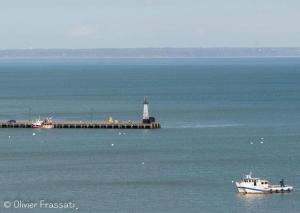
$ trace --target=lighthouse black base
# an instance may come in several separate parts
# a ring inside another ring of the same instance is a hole
[[[149,119],[143,119],[143,124],[146,124],[155,123],[155,117],[149,117]]]

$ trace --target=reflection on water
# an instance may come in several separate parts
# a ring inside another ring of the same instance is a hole
[[[251,205],[256,204],[260,204],[265,199],[269,195],[267,194],[246,194],[238,193],[237,195],[237,199],[238,199],[244,203],[244,205],[250,206]]]
[[[280,193],[274,194],[276,193],[270,194],[246,194],[238,193],[237,195],[237,199],[240,203],[246,207],[255,207],[263,205],[267,202],[271,200],[273,200],[273,198],[278,199],[283,198],[287,196],[289,196],[293,193]]]

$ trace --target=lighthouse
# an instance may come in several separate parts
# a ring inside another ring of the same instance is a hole
[[[144,98],[143,107],[143,123],[149,123],[147,124],[154,122],[155,122],[155,118],[154,117],[150,117],[149,114],[149,108],[148,106],[149,104],[146,98]]]
[[[146,98],[144,98],[143,107],[143,122],[145,120],[149,120],[149,113],[148,102]]]

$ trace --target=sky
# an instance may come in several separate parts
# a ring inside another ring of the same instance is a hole
[[[300,0],[295,0],[0,0],[0,49],[54,48],[68,48],[72,49],[85,48],[128,48],[151,47],[277,47],[300,47],[300,29],[299,25],[300,15]]]

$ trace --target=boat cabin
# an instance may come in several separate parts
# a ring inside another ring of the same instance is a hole
[[[252,179],[251,174],[247,175],[242,179],[242,181],[243,183],[249,186],[261,186],[265,188],[266,187],[268,187],[268,183],[269,184],[267,180],[262,180],[259,178],[253,178]]]

